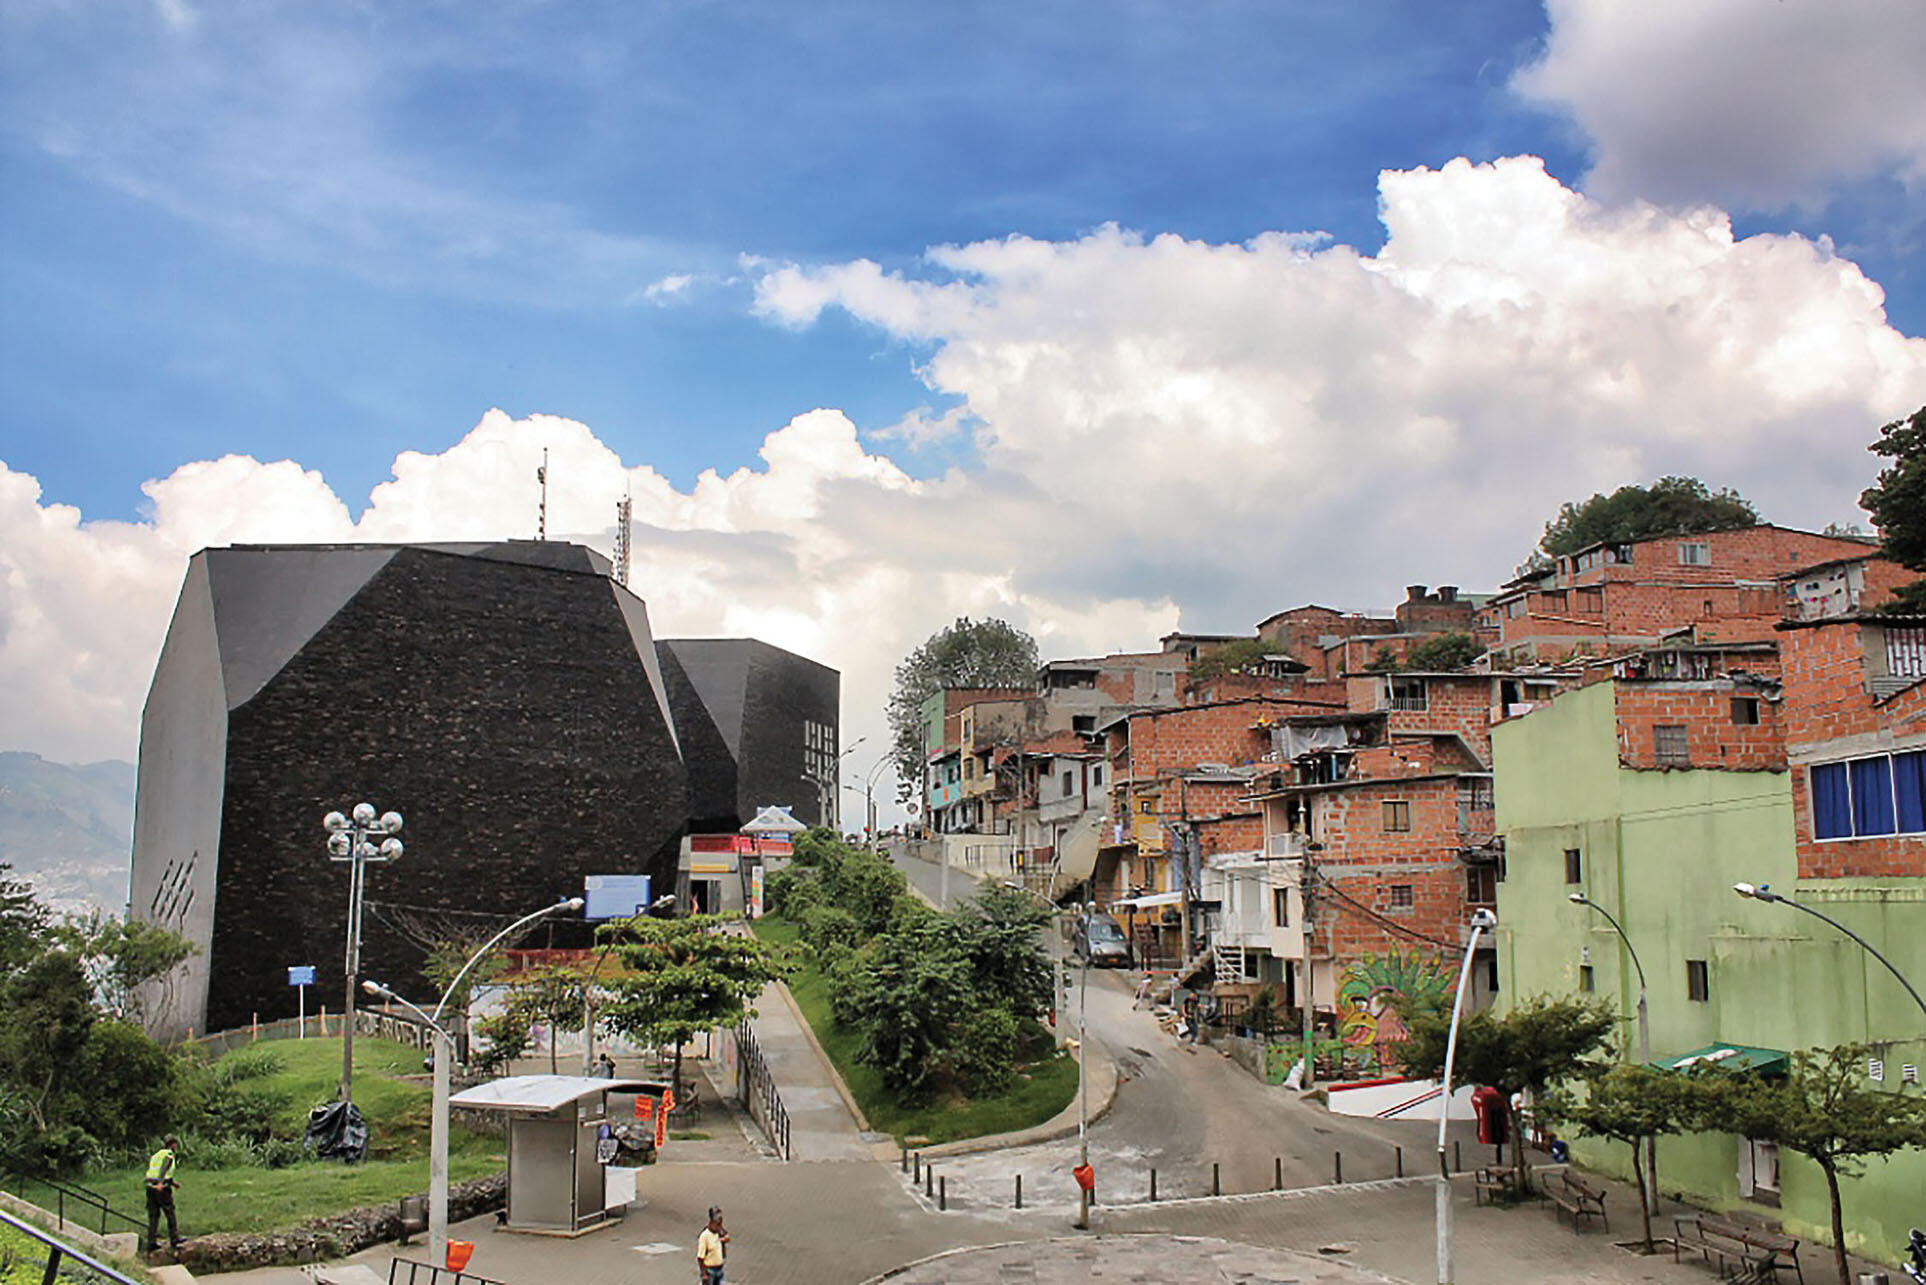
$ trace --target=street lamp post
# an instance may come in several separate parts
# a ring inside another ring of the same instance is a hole
[[[1636,1007],[1640,1065],[1649,1066],[1651,1061],[1647,1000],[1647,984],[1640,960],[1628,936],[1612,914],[1582,893],[1568,893],[1568,900],[1574,904],[1588,907],[1602,915],[1618,935],[1635,966],[1639,986]],[[1655,1137],[1648,1135],[1645,1140],[1646,1162],[1645,1170],[1647,1207],[1656,1214],[1658,1198]]]
[[[1437,1285],[1452,1285],[1454,1272],[1453,1259],[1451,1191],[1446,1146],[1452,1087],[1452,1076],[1460,1021],[1474,955],[1481,935],[1485,930],[1496,926],[1496,917],[1489,909],[1479,909],[1472,917],[1470,939],[1466,947],[1453,1006],[1444,1065],[1437,1142],[1438,1174],[1435,1205]]]
[[[1787,905],[1820,919],[1851,938],[1882,964],[1898,980],[1922,1011],[1926,1013],[1926,1000],[1885,956],[1858,934],[1837,921],[1811,907],[1772,892],[1766,884],[1737,883],[1732,888],[1740,896],[1765,902]]]
[[[595,1006],[594,1002],[595,984],[607,955],[617,942],[612,936],[603,946],[584,985],[584,1034],[583,1071],[585,1075],[592,1073],[595,1043]],[[660,917],[666,912],[672,911],[678,901],[675,893],[669,893],[638,909],[641,916]]]
[[[1087,1007],[1087,984],[1089,972],[1089,958],[1086,952],[1080,966],[1077,1044],[1078,1042],[1079,1167],[1087,1167],[1089,1162],[1088,1140]],[[1015,881],[1005,880],[1001,886],[1034,897],[1048,905],[1055,916],[1060,917],[1068,911],[1035,890]],[[1079,1182],[1079,1213],[1076,1225],[1079,1230],[1087,1230],[1089,1223],[1089,1190]],[[1060,996],[1067,990],[1067,964],[1061,952],[1063,945],[1059,942],[1056,994]]]
[[[435,1038],[432,1099],[429,1210],[429,1250],[431,1262],[438,1266],[445,1262],[448,1218],[448,1157],[450,1078],[454,1047],[452,1038],[441,1022],[443,1010],[474,965],[510,935],[542,918],[558,913],[579,911],[584,905],[583,898],[568,898],[516,920],[477,950],[462,966],[430,1015],[380,983],[372,980],[363,984],[366,991],[405,1006],[429,1026]]]
[[[355,804],[349,816],[333,810],[323,818],[331,861],[349,863],[350,877],[345,956],[345,992],[343,1040],[343,1063],[340,1097],[344,1103],[352,1103],[353,1049],[354,1019],[361,938],[362,908],[366,865],[370,862],[384,863],[401,858],[405,847],[397,835],[403,826],[403,817],[393,810],[377,816],[376,809],[366,801]]]

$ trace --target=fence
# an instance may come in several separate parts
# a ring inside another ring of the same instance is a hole
[[[389,1285],[502,1285],[502,1283],[476,1275],[423,1263],[397,1258],[390,1264]]]
[[[140,1285],[136,1281],[59,1240],[43,1230],[0,1209],[0,1223],[37,1243],[45,1252],[42,1280],[50,1282],[69,1274],[75,1266],[93,1274],[93,1278],[118,1285]],[[6,1261],[12,1255],[0,1250],[0,1267],[11,1268],[12,1264]]]
[[[133,1232],[141,1249],[148,1249],[145,1221],[130,1214],[113,1208],[102,1194],[78,1185],[33,1174],[13,1156],[0,1156],[0,1183],[19,1197],[53,1213],[61,1223],[88,1229],[99,1235]],[[36,1200],[35,1190],[43,1191],[45,1195]]]
[[[738,1053],[737,1080],[738,1095],[748,1113],[764,1130],[783,1159],[791,1159],[790,1121],[775,1082],[752,1030],[746,1020],[738,1024],[735,1034]]]
[[[291,1018],[253,1024],[196,1037],[188,1041],[192,1047],[219,1055],[254,1042],[302,1038],[303,1032],[310,1037],[339,1038],[343,1021],[338,1013],[309,1014],[305,1019]],[[433,1032],[419,1020],[408,1013],[375,1008],[356,1008],[355,1013],[355,1033],[359,1035],[389,1039],[426,1052],[433,1047]],[[466,1061],[466,1032],[457,1031],[457,1062]]]

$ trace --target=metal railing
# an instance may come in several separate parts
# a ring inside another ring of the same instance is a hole
[[[139,1250],[151,1249],[144,1220],[112,1207],[103,1195],[79,1185],[44,1177],[30,1172],[12,1156],[0,1156],[0,1184],[24,1200],[39,1204],[31,1193],[34,1188],[45,1189],[47,1203],[40,1205],[62,1222],[91,1230],[101,1235],[130,1231],[136,1235]]]
[[[424,1263],[396,1258],[390,1263],[389,1285],[502,1285],[502,1283],[481,1276]]]
[[[0,1223],[38,1243],[46,1251],[42,1279],[51,1283],[61,1274],[64,1260],[85,1269],[104,1281],[119,1285],[140,1285],[135,1280],[59,1240],[40,1228],[0,1209]],[[7,1255],[0,1250],[0,1266],[4,1266]]]
[[[775,1082],[749,1023],[741,1021],[735,1031],[738,1055],[738,1095],[750,1117],[759,1123],[784,1161],[792,1159],[790,1119]]]

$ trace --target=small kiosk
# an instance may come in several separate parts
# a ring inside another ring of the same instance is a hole
[[[508,1187],[505,1226],[508,1230],[567,1236],[587,1232],[623,1216],[633,1195],[633,1183],[613,1183],[605,1169],[616,1150],[608,1113],[609,1094],[648,1095],[665,1087],[649,1081],[561,1075],[525,1075],[494,1080],[454,1095],[450,1106],[503,1112],[508,1124]]]

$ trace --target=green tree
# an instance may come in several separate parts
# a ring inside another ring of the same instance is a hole
[[[12,866],[0,861],[0,974],[10,973],[25,966],[41,953],[50,931],[50,916],[48,910],[35,896],[30,884],[11,877]]]
[[[1861,493],[1860,504],[1871,516],[1881,536],[1881,552],[1887,557],[1915,571],[1926,571],[1926,406],[1906,418],[1881,426],[1879,439],[1869,449],[1891,461],[1880,472],[1874,485]],[[1904,587],[1883,610],[1908,614],[1926,614],[1926,581],[1916,581]]]
[[[964,616],[929,638],[896,667],[894,688],[887,702],[887,715],[892,738],[892,753],[901,796],[907,797],[920,781],[925,764],[925,728],[921,708],[929,697],[947,687],[1029,687],[1035,682],[1038,666],[1036,644],[1028,634],[997,618],[976,621]]]
[[[862,1041],[855,1058],[877,1069],[885,1085],[908,1103],[928,1101],[958,1024],[978,1009],[970,959],[961,944],[957,923],[949,916],[931,915],[874,938],[861,954],[859,965],[844,975],[845,992],[837,998],[838,1008],[849,1014]]]
[[[556,1034],[583,1030],[588,979],[585,970],[569,965],[550,965],[526,972],[508,981],[501,1012],[485,1022],[484,1031],[491,1040],[501,1039],[511,1046],[527,1047],[534,1024],[540,1023],[549,1029],[550,1070],[554,1074],[558,1068]]]
[[[675,1045],[674,1085],[681,1086],[682,1045],[702,1031],[731,1026],[753,1013],[753,1000],[784,972],[770,947],[750,934],[728,931],[720,916],[693,916],[668,920],[639,916],[601,927],[597,935],[613,942],[623,970],[607,983],[608,998],[598,1005],[598,1015],[611,1030],[650,1044],[671,1042]]]
[[[1435,672],[1465,669],[1487,650],[1471,635],[1458,632],[1447,632],[1436,635],[1413,647],[1406,657],[1403,666],[1406,670]]]
[[[1203,681],[1238,672],[1271,656],[1286,654],[1282,645],[1263,638],[1240,638],[1217,646],[1198,655],[1188,667],[1188,677],[1194,681]]]
[[[1043,945],[1040,930],[1053,919],[1052,912],[1033,895],[992,885],[984,888],[950,912],[971,971],[971,983],[983,1010],[999,1009],[1018,1017],[1036,1018],[1050,1011],[1055,967]]]
[[[1546,526],[1538,551],[1552,559],[1603,542],[1631,542],[1670,534],[1737,529],[1757,525],[1761,520],[1754,506],[1731,488],[1713,492],[1701,479],[1668,475],[1646,487],[1626,485],[1609,494],[1597,493],[1581,503],[1566,503]]]
[[[1488,1010],[1461,1017],[1454,1075],[1455,1083],[1488,1085],[1509,1095],[1528,1090],[1535,1103],[1543,1099],[1552,1086],[1581,1072],[1587,1060],[1606,1052],[1618,1018],[1603,1003],[1540,995],[1497,1015]],[[1407,1074],[1432,1078],[1442,1074],[1450,1022],[1449,1012],[1420,1012],[1410,1018],[1410,1036],[1401,1053]],[[1521,1121],[1514,1112],[1510,1124],[1517,1187],[1523,1191],[1529,1184]]]
[[[77,1160],[84,1144],[84,1131],[59,1119],[58,1103],[75,1075],[77,1061],[97,1016],[92,1004],[92,989],[77,957],[59,948],[46,952],[0,982],[0,1087],[27,1136],[6,1139],[16,1152],[24,1152],[56,1168]]]
[[[1585,1135],[1623,1142],[1631,1148],[1635,1181],[1640,1194],[1644,1244],[1647,1253],[1653,1253],[1652,1220],[1655,1211],[1651,1197],[1657,1190],[1657,1173],[1651,1174],[1648,1194],[1641,1144],[1647,1138],[1681,1133],[1692,1127],[1700,1112],[1692,1078],[1675,1071],[1621,1063],[1593,1067],[1585,1077],[1582,1097],[1565,1088],[1553,1089],[1548,1095],[1543,1108],[1544,1115]]]
[[[147,921],[103,915],[97,911],[83,918],[70,918],[54,931],[56,939],[80,960],[95,989],[98,1004],[109,1014],[139,1023],[146,1009],[145,989],[149,983],[161,981],[180,964],[199,951],[199,947],[174,931]]]
[[[1812,1159],[1825,1175],[1829,1194],[1835,1263],[1840,1285],[1851,1285],[1845,1246],[1839,1176],[1863,1173],[1865,1157],[1886,1156],[1904,1149],[1926,1148],[1926,1099],[1905,1087],[1895,1093],[1866,1087],[1866,1063],[1877,1050],[1866,1044],[1847,1044],[1827,1050],[1806,1050],[1795,1053],[1784,1076],[1766,1076],[1753,1073],[1706,1072],[1694,1078],[1702,1090],[1701,1127],[1773,1143]]]

